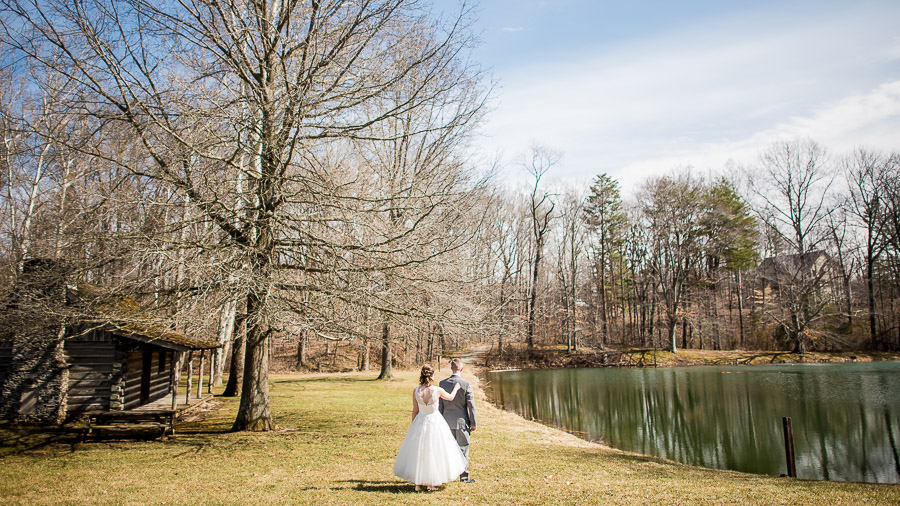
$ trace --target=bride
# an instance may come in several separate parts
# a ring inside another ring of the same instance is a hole
[[[440,387],[433,385],[434,368],[426,364],[421,370],[419,386],[413,392],[412,422],[398,453],[394,466],[395,475],[407,481],[415,484],[417,492],[424,486],[431,490],[436,486],[455,480],[466,469],[466,461],[447,423],[438,409],[438,399],[452,400],[460,387],[458,383],[450,394]]]

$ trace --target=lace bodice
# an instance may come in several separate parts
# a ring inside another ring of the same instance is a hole
[[[419,408],[419,412],[427,414],[435,412],[438,407],[439,395],[435,386],[425,387],[420,386],[415,389],[414,395]]]

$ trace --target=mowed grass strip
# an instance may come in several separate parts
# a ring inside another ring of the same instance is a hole
[[[479,400],[479,426],[471,450],[473,484],[450,483],[436,492],[420,493],[392,475],[393,460],[408,427],[416,373],[400,371],[392,381],[375,381],[373,373],[273,376],[271,388],[273,414],[279,429],[268,433],[229,433],[238,403],[235,399],[217,398],[215,408],[178,425],[178,437],[166,440],[105,439],[80,443],[73,432],[7,428],[0,430],[0,499],[4,503],[95,503],[144,504],[148,503],[347,504],[413,503],[418,504],[598,504],[691,503],[754,504],[897,504],[900,500],[899,486],[807,481],[702,469],[610,449],[501,411]]]

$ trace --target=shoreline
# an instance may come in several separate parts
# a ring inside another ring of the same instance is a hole
[[[687,349],[674,353],[664,350],[637,348],[599,350],[583,349],[577,352],[568,352],[564,349],[552,348],[539,348],[531,351],[518,348],[507,349],[501,357],[488,345],[482,345],[470,351],[461,352],[460,357],[473,356],[480,362],[478,366],[490,371],[581,368],[626,367],[630,368],[659,367],[731,366],[784,364],[815,364],[896,361],[900,360],[900,352],[808,352],[803,354],[781,351],[735,350],[720,351]]]

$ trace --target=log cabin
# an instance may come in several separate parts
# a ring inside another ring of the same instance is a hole
[[[168,329],[161,321],[152,319],[133,299],[119,295],[109,296],[107,291],[85,284],[42,290],[43,297],[17,296],[4,313],[5,331],[0,334],[0,420],[11,422],[60,423],[85,412],[131,410],[175,393],[176,373],[180,357],[184,352],[217,348],[216,343],[188,337]],[[64,297],[63,310],[48,303],[55,295]]]

